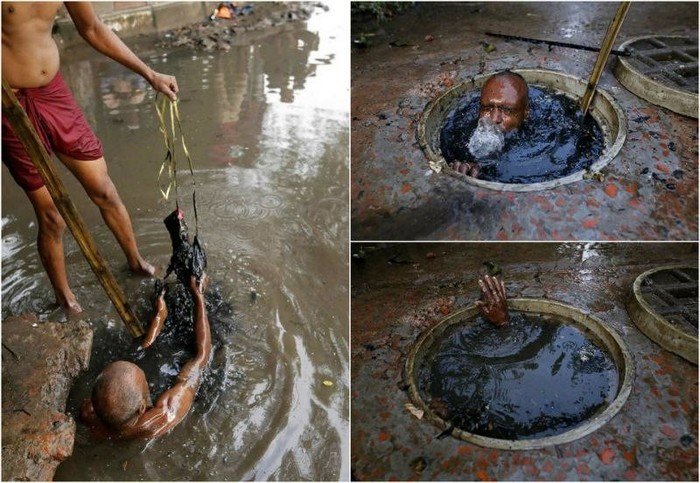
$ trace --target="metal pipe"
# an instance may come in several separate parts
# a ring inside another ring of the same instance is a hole
[[[594,52],[599,52],[601,48],[587,46],[578,44],[555,41],[530,38],[518,36],[497,33],[489,32],[485,32],[485,35],[502,38],[510,40],[518,40],[536,44],[543,43],[548,45],[568,48]],[[613,55],[622,56],[631,56],[631,52],[624,50],[616,50],[612,49],[610,53]]]

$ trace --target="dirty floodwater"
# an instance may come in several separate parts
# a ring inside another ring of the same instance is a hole
[[[476,161],[480,170],[477,178],[504,183],[537,183],[557,179],[588,168],[601,156],[604,146],[602,130],[591,116],[582,117],[576,102],[562,94],[557,94],[535,86],[529,86],[529,113],[527,119],[519,129],[506,134],[503,150],[486,158],[474,160],[467,148],[477,124],[479,109],[479,92],[474,92],[461,99],[455,109],[448,113],[441,137],[441,150],[446,161]]]
[[[348,121],[347,38],[343,38],[344,9],[332,7],[326,12],[318,8],[308,22],[238,36],[228,52],[161,51],[147,46],[136,51],[156,70],[177,75],[183,129],[195,166],[199,235],[207,252],[210,287],[208,302],[214,343],[211,367],[188,417],[170,433],[152,442],[93,442],[79,425],[73,455],[57,469],[57,480],[238,480],[242,479],[327,480],[348,478],[348,219],[347,191]],[[128,71],[97,54],[66,51],[62,71],[104,145],[110,172],[131,214],[142,254],[164,272],[171,254],[170,239],[161,220],[174,209],[174,199],[162,200],[156,181],[165,150],[153,106],[152,92]],[[65,237],[70,280],[95,333],[91,366],[73,387],[68,410],[75,416],[97,373],[108,362],[121,358],[133,359],[144,368],[155,395],[166,386],[188,355],[187,335],[166,324],[162,340],[144,354],[135,347],[71,237]],[[53,297],[36,252],[34,215],[23,193],[4,175],[2,185],[3,217],[3,316],[34,311],[43,319],[60,320],[62,312],[51,307]],[[60,172],[99,246],[143,322],[151,316],[154,281],[130,276],[115,241],[74,179],[60,166]],[[192,180],[180,164],[180,203],[193,233]]]
[[[619,378],[611,355],[581,327],[572,322],[551,316],[516,313],[511,314],[508,326],[496,328],[480,317],[471,323],[458,324],[436,344],[431,354],[424,358],[418,372],[418,386],[423,400],[442,418],[462,430],[491,438],[515,440],[540,438],[559,434],[574,428],[592,417],[616,396]]]

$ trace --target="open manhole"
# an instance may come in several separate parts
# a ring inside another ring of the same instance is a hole
[[[511,319],[508,325],[496,328],[484,320],[474,305],[447,317],[422,334],[412,348],[404,367],[404,377],[412,402],[425,418],[446,434],[485,447],[522,450],[539,448],[569,442],[591,433],[606,423],[620,410],[631,391],[633,376],[632,358],[620,337],[595,317],[563,303],[540,299],[508,299]]]
[[[446,154],[442,148],[446,129],[450,130],[450,124],[456,112],[468,112],[466,104],[478,98],[482,85],[494,74],[488,74],[457,84],[429,103],[424,112],[418,127],[418,140],[430,162],[438,166],[449,174],[471,184],[485,188],[502,191],[535,191],[549,189],[582,180],[586,176],[599,171],[615,158],[624,144],[627,131],[626,119],[623,111],[611,95],[599,88],[591,104],[590,113],[602,137],[599,156],[582,166],[576,166],[568,161],[562,169],[557,168],[556,179],[532,182],[519,180],[504,182],[477,178],[457,173],[446,165],[453,159],[446,159]],[[531,89],[530,99],[532,104],[534,92],[537,96],[543,92],[555,98],[565,97],[572,103],[577,103],[585,91],[587,83],[583,80],[563,73],[537,69],[512,70],[523,76]],[[546,149],[522,159],[530,158],[539,160],[531,166],[532,171],[548,164],[548,157],[554,159],[563,152],[572,148],[565,143],[560,143],[557,139],[550,142]],[[575,148],[577,152],[589,153],[589,146],[576,144]]]
[[[622,44],[621,48],[632,52],[630,57],[619,57],[613,71],[621,84],[634,94],[652,103],[669,109],[677,113],[694,118],[698,118],[698,39],[679,36],[648,36],[631,39]]]
[[[698,267],[674,265],[653,269],[643,273],[634,282],[632,294],[628,300],[627,309],[632,319],[642,332],[664,348],[681,356],[691,362],[698,364]]]

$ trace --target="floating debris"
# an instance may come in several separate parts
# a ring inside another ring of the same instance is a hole
[[[418,408],[414,405],[411,403],[405,403],[405,408],[414,416],[418,419],[422,419],[424,415],[424,411]]]

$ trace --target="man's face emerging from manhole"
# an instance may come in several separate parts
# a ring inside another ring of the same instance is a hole
[[[487,117],[504,132],[508,132],[519,127],[527,116],[528,112],[528,87],[524,80],[513,74],[507,74],[496,75],[487,80],[481,90],[479,118]]]

